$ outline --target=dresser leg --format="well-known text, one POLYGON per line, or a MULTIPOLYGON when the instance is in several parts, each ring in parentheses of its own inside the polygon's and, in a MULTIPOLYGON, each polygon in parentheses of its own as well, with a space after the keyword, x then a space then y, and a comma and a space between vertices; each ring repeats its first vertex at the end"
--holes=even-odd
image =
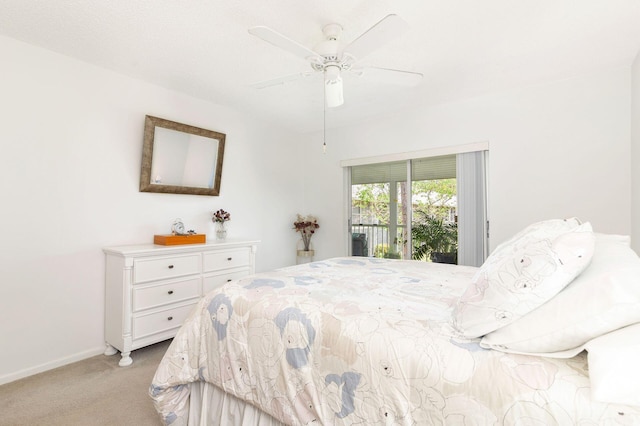
POLYGON ((109 356, 116 354, 118 351, 114 347, 107 343, 106 346, 106 348, 104 352, 104 355, 109 356))
POLYGON ((131 365, 133 361, 129 354, 132 352, 122 352, 121 355, 121 359, 119 362, 119 366, 123 367, 131 365))

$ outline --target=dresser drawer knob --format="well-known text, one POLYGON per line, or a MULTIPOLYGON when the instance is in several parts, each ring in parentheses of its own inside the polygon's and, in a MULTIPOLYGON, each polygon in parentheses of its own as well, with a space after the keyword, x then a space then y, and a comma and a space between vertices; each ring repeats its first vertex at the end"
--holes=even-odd
POLYGON ((169 270, 170 269, 173 269, 174 267, 174 265, 168 265, 169 270))
POLYGON ((231 279, 227 279, 227 282, 231 282, 233 280, 231 279))
POLYGON ((230 261, 232 260, 232 257, 228 257, 227 260, 230 261))
POLYGON ((169 290, 168 293, 170 295, 171 295, 175 292, 173 290, 169 290))
POLYGON ((174 317, 170 316, 166 319, 169 321, 173 320, 173 318, 174 317))

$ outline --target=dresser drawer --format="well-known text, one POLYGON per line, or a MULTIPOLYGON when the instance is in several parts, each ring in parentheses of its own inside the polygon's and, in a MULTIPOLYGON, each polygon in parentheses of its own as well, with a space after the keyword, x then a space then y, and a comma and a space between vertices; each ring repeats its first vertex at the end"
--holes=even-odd
POLYGON ((171 256, 149 259, 136 259, 134 262, 134 282, 138 283, 170 278, 200 273, 200 264, 201 254, 192 254, 194 255, 175 256, 171 256))
POLYGON ((249 275, 249 269, 242 269, 244 270, 235 271, 227 273, 220 274, 207 276, 203 278, 203 294, 205 295, 209 292, 223 285, 227 282, 241 278, 249 275))
POLYGON ((171 308, 157 312, 138 316, 133 318, 133 339, 136 339, 173 329, 179 328, 188 316, 196 304, 197 303, 171 308))
POLYGON ((135 312, 146 309, 183 301, 200 296, 200 277, 189 279, 169 282, 157 285, 138 285, 133 287, 133 311, 135 312))
POLYGON ((250 248, 243 248, 241 249, 229 250, 221 252, 204 253, 203 268, 204 272, 208 272, 250 265, 250 248))

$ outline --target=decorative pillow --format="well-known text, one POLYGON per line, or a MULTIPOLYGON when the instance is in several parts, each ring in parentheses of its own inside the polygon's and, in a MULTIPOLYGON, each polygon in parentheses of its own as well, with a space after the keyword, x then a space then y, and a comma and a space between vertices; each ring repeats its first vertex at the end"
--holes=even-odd
POLYGON ((485 262, 457 303, 453 315, 455 328, 464 336, 470 338, 483 336, 512 322, 546 302, 560 291, 585 269, 592 257, 594 248, 594 237, 590 223, 581 224, 576 218, 564 220, 548 220, 531 225, 506 242, 498 246, 485 262))
POLYGON ((629 238, 622 236, 596 234, 595 251, 590 266, 569 285, 552 299, 537 309, 509 325, 485 336, 480 344, 484 347, 509 352, 536 354, 559 357, 570 357, 581 351, 585 343, 599 336, 630 324, 640 322, 640 259, 629 246, 629 238))
POLYGON ((640 406, 640 354, 640 322, 597 338, 587 343, 589 373, 591 385, 591 395, 594 400, 604 402, 640 406))

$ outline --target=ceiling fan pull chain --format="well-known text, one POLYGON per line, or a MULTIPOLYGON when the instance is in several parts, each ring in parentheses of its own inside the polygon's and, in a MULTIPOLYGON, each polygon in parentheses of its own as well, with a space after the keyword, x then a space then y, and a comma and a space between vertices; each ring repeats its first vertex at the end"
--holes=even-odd
POLYGON ((326 154, 326 147, 327 149, 326 142, 326 83, 323 83, 323 103, 322 101, 323 107, 323 154, 326 154))

